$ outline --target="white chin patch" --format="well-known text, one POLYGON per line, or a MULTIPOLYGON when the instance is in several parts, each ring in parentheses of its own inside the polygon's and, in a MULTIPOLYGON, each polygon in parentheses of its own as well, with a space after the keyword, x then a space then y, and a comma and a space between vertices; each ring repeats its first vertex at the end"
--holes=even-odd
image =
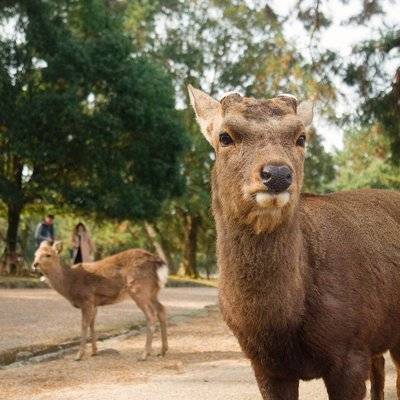
POLYGON ((282 208, 288 203, 290 198, 290 194, 286 191, 285 192, 277 194, 273 194, 265 192, 258 192, 255 197, 258 204, 260 206, 264 208, 274 207, 278 208, 282 208))

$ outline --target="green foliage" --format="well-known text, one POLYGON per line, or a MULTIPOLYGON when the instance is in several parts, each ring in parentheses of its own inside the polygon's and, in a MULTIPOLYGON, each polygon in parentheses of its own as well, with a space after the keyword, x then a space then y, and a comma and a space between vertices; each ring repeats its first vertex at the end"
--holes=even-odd
MULTIPOLYGON (((151 2, 145 0, 137 2, 126 1, 124 25, 130 35, 143 52, 149 52, 168 68, 174 79, 179 98, 178 105, 188 105, 186 85, 190 83, 205 90, 215 96, 222 91, 237 89, 248 96, 271 97, 280 92, 290 92, 301 97, 321 98, 328 102, 334 100, 334 91, 328 80, 314 79, 312 68, 283 36, 280 22, 272 9, 257 1, 252 3, 234 2, 224 0, 151 2)), ((181 115, 191 141, 190 149, 182 160, 182 169, 187 190, 185 196, 167 203, 162 216, 154 224, 159 234, 159 242, 164 242, 164 248, 176 264, 181 264, 181 269, 189 273, 195 273, 194 269, 213 271, 215 251, 213 247, 215 232, 210 210, 210 187, 209 178, 213 153, 211 148, 201 135, 190 109, 185 109, 181 115), (196 252, 197 260, 187 260, 196 252), (188 238, 196 236, 196 244, 188 238)), ((310 157, 307 178, 308 190, 325 191, 331 177, 328 165, 330 161, 317 138, 310 147, 310 157), (320 174, 315 174, 316 169, 324 169, 320 174), (324 156, 322 160, 317 160, 319 155, 324 156)))
POLYGON ((345 76, 345 82, 350 85, 355 87, 359 93, 361 106, 357 117, 360 122, 366 127, 378 122, 383 130, 383 132, 389 139, 392 156, 389 161, 393 162, 398 165, 400 164, 400 69, 398 66, 395 76, 391 76, 384 64, 388 62, 398 63, 400 59, 400 30, 395 27, 390 27, 380 33, 378 38, 362 42, 356 47, 357 55, 348 65, 345 76))
POLYGON ((87 2, 44 2, 40 1, 18 2, 8 12, 18 19, 18 28, 24 39, 20 42, 14 39, 3 39, 0 61, 2 73, 1 97, 7 101, 0 112, 1 130, 0 142, 3 149, 4 165, 9 161, 18 166, 1 174, 0 195, 5 202, 15 201, 17 195, 22 203, 27 203, 40 198, 52 202, 65 202, 79 209, 97 212, 113 218, 136 218, 153 217, 159 212, 161 201, 180 191, 179 165, 176 159, 183 147, 184 137, 175 108, 173 87, 166 71, 145 58, 132 57, 132 49, 128 39, 119 28, 118 19, 109 17, 103 1, 92 0, 87 2), (22 184, 13 179, 17 167, 22 175, 22 184))
POLYGON ((258 1, 249 3, 243 2, 232 2, 227 0, 187 1, 171 0, 167 2, 128 2, 125 25, 134 38, 141 37, 135 42, 142 45, 143 50, 151 53, 167 66, 175 78, 177 88, 183 100, 186 94, 186 84, 191 83, 202 87, 213 95, 218 91, 238 89, 248 95, 270 97, 282 91, 296 94, 300 97, 315 97, 334 100, 334 92, 328 79, 314 78, 311 65, 306 62, 301 53, 288 43, 282 33, 282 25, 271 8, 258 1), (139 25, 133 22, 139 14, 147 21, 139 25), (145 45, 142 40, 144 36, 148 39, 145 45))
POLYGON ((400 189, 400 167, 391 165, 388 161, 390 157, 390 143, 384 132, 378 124, 369 129, 365 128, 348 130, 345 134, 344 146, 344 150, 337 155, 338 170, 338 175, 336 185, 338 189, 355 189, 368 187, 372 188, 391 189, 400 189))
POLYGON ((313 128, 309 133, 309 138, 306 150, 305 166, 304 171, 304 176, 303 191, 315 193, 324 193, 332 190, 335 173, 334 160, 332 155, 325 150, 321 138, 316 133, 313 128))
MULTIPOLYGON (((110 220, 73 214, 69 211, 47 206, 45 208, 33 206, 27 206, 22 213, 19 232, 19 245, 16 252, 20 255, 23 255, 28 265, 32 263, 36 246, 34 235, 35 229, 37 225, 47 213, 51 213, 55 214, 55 226, 56 240, 61 240, 64 244, 64 251, 62 255, 64 262, 70 263, 72 250, 71 238, 73 229, 78 222, 83 222, 88 229, 96 248, 95 257, 97 259, 131 248, 149 248, 149 243, 147 239, 143 234, 141 227, 126 221, 120 223, 110 220)), ((0 216, 0 223, 2 228, 0 230, 0 251, 4 251, 5 238, 7 221, 0 216)), ((5 210, 1 210, 0 215, 4 214, 5 210)))
POLYGON ((15 34, 8 37, 4 33, 0 38, 0 94, 2 101, 0 112, 0 197, 8 206, 18 204, 19 209, 27 204, 40 201, 60 205, 67 203, 71 208, 117 219, 136 219, 153 218, 158 215, 163 201, 171 196, 179 194, 182 189, 178 158, 185 144, 184 134, 175 107, 173 86, 167 72, 148 58, 135 56, 130 40, 122 31, 120 18, 109 11, 104 0, 85 1, 12 1, 0 14, 2 25, 15 23, 15 34))
MULTIPOLYGON (((360 100, 359 113, 342 121, 347 127, 350 120, 354 125, 345 134, 345 149, 334 158, 324 150, 321 139, 315 131, 311 132, 307 147, 303 190, 320 193, 341 189, 364 187, 399 188, 399 169, 392 164, 400 159, 400 73, 394 81, 382 65, 389 62, 398 66, 399 44, 399 27, 384 27, 367 41, 357 44, 351 57, 344 61, 335 51, 323 49, 318 45, 319 33, 332 24, 323 0, 298 1, 290 16, 279 16, 272 7, 258 0, 250 2, 221 0, 153 0, 86 1, 64 0, 6 0, 0 12, 0 26, 15 25, 14 35, 7 35, 0 29, 0 94, 2 101, 0 112, 0 180, 1 216, 18 215, 22 208, 20 243, 23 251, 31 258, 33 250, 32 231, 45 209, 54 208, 59 216, 56 227, 60 237, 68 241, 73 224, 82 217, 88 224, 102 256, 133 246, 147 247, 157 239, 171 263, 192 275, 199 271, 214 272, 214 226, 210 211, 210 189, 209 174, 213 160, 213 151, 201 135, 188 104, 186 85, 190 83, 207 91, 216 97, 224 91, 236 89, 249 96, 271 97, 280 92, 290 92, 298 97, 314 99, 326 116, 338 123, 333 107, 339 91, 332 82, 339 78, 354 89, 360 100), (310 48, 298 50, 285 38, 283 26, 294 17, 302 23, 310 35, 310 48), (157 238, 151 237, 143 221, 151 222, 157 238), (139 221, 135 226, 125 221, 139 221), (114 220, 126 220, 115 225, 114 220)), ((361 24, 382 13, 384 0, 360 1, 361 12, 349 18, 348 23, 361 24)), ((9 232, 4 232, 4 240, 9 242, 9 232)))
POLYGON ((214 241, 215 233, 210 211, 211 206, 210 199, 210 174, 213 158, 213 152, 207 141, 203 138, 193 117, 191 110, 181 111, 181 116, 187 129, 191 143, 190 149, 182 159, 182 171, 185 181, 186 190, 185 195, 167 202, 162 210, 162 216, 153 223, 158 233, 159 241, 163 243, 164 251, 170 256, 171 270, 193 270, 190 274, 196 275, 198 269, 203 271, 208 268, 212 273, 215 264, 214 251, 214 241), (191 265, 188 258, 193 257, 193 250, 199 260, 193 262, 199 266, 191 265), (196 243, 190 240, 194 233, 196 237, 196 243))
MULTIPOLYGON (((344 25, 365 27, 374 18, 368 37, 354 44, 352 54, 344 60, 342 55, 323 48, 320 44, 321 32, 332 24, 332 13, 328 14, 328 0, 298 0, 296 4, 296 10, 285 17, 296 16, 310 35, 310 48, 313 60, 311 69, 329 81, 338 78, 344 83, 350 86, 358 95, 357 115, 345 115, 342 122, 363 125, 366 129, 376 123, 380 124, 384 134, 389 140, 391 157, 385 161, 399 165, 400 159, 400 71, 399 65, 400 57, 400 26, 398 22, 388 23, 386 18, 392 9, 390 0, 352 1, 359 6, 356 12, 340 22, 344 25), (378 25, 379 29, 374 28, 378 25)), ((343 4, 347 6, 348 0, 340 0, 343 4)))
POLYGON ((57 215, 55 227, 57 235, 57 239, 63 241, 65 250, 63 255, 65 260, 69 262, 72 248, 71 241, 71 236, 74 226, 79 222, 85 223, 91 236, 96 248, 95 259, 100 259, 109 255, 131 248, 148 248, 149 245, 139 226, 136 226, 127 221, 116 223, 115 221, 96 218, 91 218, 87 216, 82 218, 77 215, 70 214, 65 212, 57 215))

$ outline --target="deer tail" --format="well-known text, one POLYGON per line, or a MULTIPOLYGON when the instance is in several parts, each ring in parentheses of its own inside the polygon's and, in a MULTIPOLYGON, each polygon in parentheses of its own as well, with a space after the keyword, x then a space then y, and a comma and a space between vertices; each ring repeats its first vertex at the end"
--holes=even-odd
POLYGON ((159 287, 162 288, 164 287, 168 279, 168 275, 169 271, 167 264, 164 262, 160 264, 159 264, 157 268, 157 272, 159 287))

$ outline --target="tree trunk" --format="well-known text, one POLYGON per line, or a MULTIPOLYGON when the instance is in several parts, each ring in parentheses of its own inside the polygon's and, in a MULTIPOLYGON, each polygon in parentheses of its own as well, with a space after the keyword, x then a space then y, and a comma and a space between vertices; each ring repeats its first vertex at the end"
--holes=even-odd
POLYGON ((156 227, 149 223, 145 221, 144 226, 146 233, 151 241, 156 252, 158 256, 164 260, 167 264, 169 268, 171 274, 175 274, 177 269, 173 262, 171 257, 165 245, 163 245, 163 241, 156 227), (159 235, 160 239, 157 239, 159 235))
POLYGON ((18 256, 17 249, 18 231, 20 220, 21 214, 23 207, 21 204, 16 203, 12 203, 7 205, 8 215, 8 224, 6 236, 6 245, 4 253, 1 260, 1 269, 2 273, 15 274, 19 275, 22 271, 22 264, 18 256))
POLYGON ((176 274, 178 269, 178 267, 174 261, 174 259, 171 252, 170 246, 170 242, 169 242, 167 237, 161 233, 156 223, 155 222, 152 226, 158 235, 160 244, 166 257, 166 258, 169 268, 171 274, 176 274))
POLYGON ((183 256, 182 267, 184 275, 196 278, 199 276, 197 269, 197 241, 198 231, 200 224, 200 218, 189 214, 185 216, 184 248, 183 251, 183 256))

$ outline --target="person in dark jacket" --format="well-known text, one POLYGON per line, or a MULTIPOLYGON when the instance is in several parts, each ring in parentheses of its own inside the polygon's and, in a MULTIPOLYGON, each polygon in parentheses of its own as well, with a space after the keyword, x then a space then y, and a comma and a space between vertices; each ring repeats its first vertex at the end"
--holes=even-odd
POLYGON ((53 243, 55 238, 54 231, 54 215, 49 214, 45 217, 43 221, 37 225, 35 233, 36 246, 39 247, 41 243, 41 242, 46 241, 44 240, 51 242, 49 243, 53 243))

